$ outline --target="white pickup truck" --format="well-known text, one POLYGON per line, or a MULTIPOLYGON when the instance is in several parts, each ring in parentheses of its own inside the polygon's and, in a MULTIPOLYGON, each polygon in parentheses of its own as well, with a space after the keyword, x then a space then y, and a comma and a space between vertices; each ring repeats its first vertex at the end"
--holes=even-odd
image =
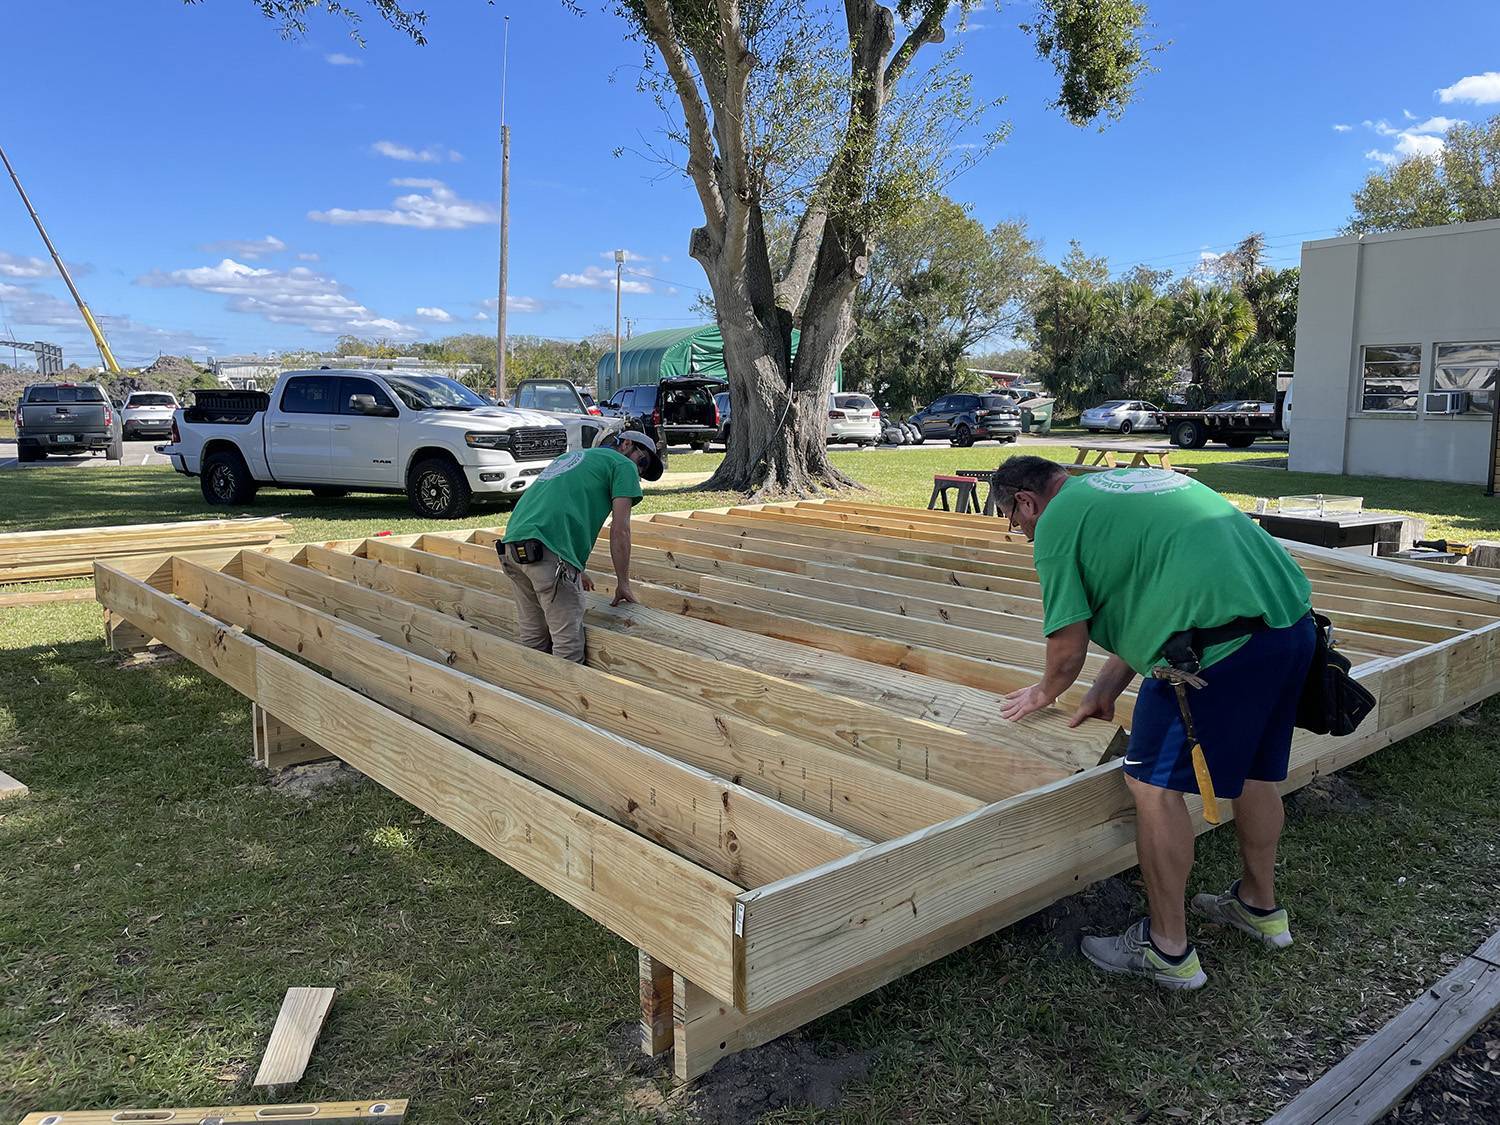
POLYGON ((261 485, 310 489, 316 496, 337 497, 352 492, 405 492, 416 514, 433 520, 466 515, 474 496, 517 497, 552 460, 568 450, 592 447, 604 431, 590 416, 565 419, 549 413, 493 406, 457 381, 429 374, 319 369, 284 373, 271 391, 199 391, 195 405, 174 415, 170 443, 157 447, 180 473, 199 476, 205 501, 218 505, 246 505, 261 485))

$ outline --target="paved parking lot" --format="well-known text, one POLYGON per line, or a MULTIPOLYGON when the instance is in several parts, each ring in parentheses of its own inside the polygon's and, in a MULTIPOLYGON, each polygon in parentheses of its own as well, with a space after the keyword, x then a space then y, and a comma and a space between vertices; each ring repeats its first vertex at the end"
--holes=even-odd
POLYGON ((0 470, 19 468, 27 469, 45 467, 82 467, 112 465, 123 465, 132 467, 168 463, 166 458, 154 452, 154 444, 160 444, 160 438, 146 441, 125 441, 124 446, 124 458, 119 461, 109 460, 98 454, 83 454, 69 457, 49 456, 41 462, 30 462, 22 466, 17 459, 17 448, 14 441, 0 441, 0 470))

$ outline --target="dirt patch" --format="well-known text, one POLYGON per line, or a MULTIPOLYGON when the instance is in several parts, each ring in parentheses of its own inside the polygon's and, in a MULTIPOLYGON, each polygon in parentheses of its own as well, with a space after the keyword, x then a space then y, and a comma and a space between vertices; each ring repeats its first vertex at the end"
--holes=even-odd
POLYGON ((1481 725, 1482 721, 1480 713, 1483 703, 1456 714, 1436 724, 1440 728, 1458 728, 1462 729, 1471 728, 1481 725))
POLYGON ((1331 813, 1344 813, 1361 812, 1371 807, 1373 802, 1363 796, 1355 786, 1341 774, 1329 774, 1318 777, 1286 799, 1286 808, 1289 815, 1301 817, 1331 813))
POLYGON ((360 772, 340 761, 313 763, 292 767, 272 773, 269 782, 271 788, 284 795, 305 799, 315 798, 330 792, 347 789, 364 782, 364 777, 360 772))
POLYGON ((1124 879, 1113 876, 1059 901, 1019 923, 1015 932, 1039 935, 1043 938, 1042 955, 1052 960, 1070 960, 1078 955, 1081 937, 1086 933, 1109 934, 1121 932, 1145 912, 1143 897, 1124 879))
POLYGON ((113 661, 118 670, 139 670, 182 662, 184 658, 174 651, 163 646, 153 646, 147 649, 117 654, 112 654, 101 662, 113 661))
POLYGON ((702 1125, 751 1125, 767 1114, 786 1108, 831 1109, 840 1103, 845 1085, 867 1077, 875 1059, 875 1051, 822 1054, 822 1049, 804 1034, 794 1033, 763 1046, 727 1057, 685 1091, 684 1104, 702 1125))

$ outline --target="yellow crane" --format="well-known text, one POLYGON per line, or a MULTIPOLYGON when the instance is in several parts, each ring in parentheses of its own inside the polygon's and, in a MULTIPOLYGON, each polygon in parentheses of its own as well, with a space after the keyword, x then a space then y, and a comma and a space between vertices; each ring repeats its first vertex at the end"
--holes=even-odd
POLYGON ((39 216, 2 148, 0 148, 0 162, 3 162, 22 200, 93 337, 100 354, 105 370, 112 375, 124 375, 122 370, 117 362, 103 333, 76 286, 64 263, 43 226, 39 216))

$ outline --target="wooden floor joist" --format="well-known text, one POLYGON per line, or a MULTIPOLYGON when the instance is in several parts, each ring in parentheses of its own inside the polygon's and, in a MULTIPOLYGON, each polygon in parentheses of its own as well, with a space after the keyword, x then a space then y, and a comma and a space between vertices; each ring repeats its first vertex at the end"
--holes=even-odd
MULTIPOLYGON (((118 644, 159 639, 252 700, 259 759, 282 765, 302 751, 341 758, 630 941, 638 950, 644 1051, 672 1051, 674 1074, 689 1079, 725 1056, 779 1035, 1135 862, 1133 803, 1111 754, 1124 735, 1097 719, 1070 729, 1066 705, 1013 724, 999 717, 1002 693, 1036 679, 1043 664, 1040 588, 1028 545, 996 518, 897 509, 853 501, 750 506, 634 519, 636 605, 611 607, 607 550, 597 555, 586 621, 587 664, 571 665, 515 645, 516 604, 489 529, 123 559, 96 566, 96 590, 118 644)), ((1500 691, 1500 585, 1393 564, 1347 566, 1343 555, 1298 554, 1378 708, 1351 739, 1297 735, 1286 790, 1340 767, 1500 691)), ((1188 802, 1196 830, 1207 830, 1197 798, 1188 802)))

